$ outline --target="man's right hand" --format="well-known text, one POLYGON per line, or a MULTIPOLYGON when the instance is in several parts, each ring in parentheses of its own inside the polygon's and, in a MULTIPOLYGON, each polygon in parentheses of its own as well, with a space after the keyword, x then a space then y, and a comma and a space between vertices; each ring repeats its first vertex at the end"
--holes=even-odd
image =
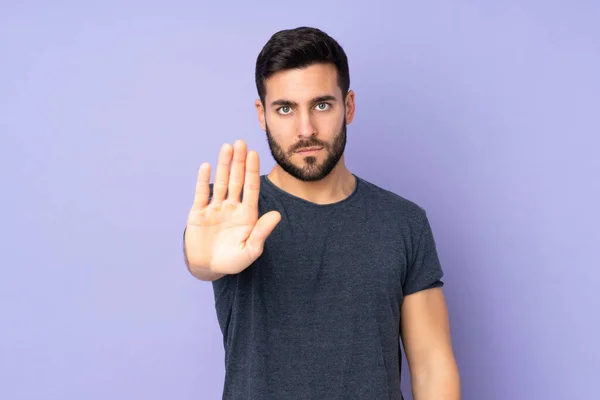
POLYGON ((211 166, 207 163, 202 164, 199 170, 194 201, 188 217, 184 241, 185 253, 189 268, 194 275, 211 276, 219 276, 239 273, 248 267, 262 254, 265 241, 282 217, 277 211, 268 212, 258 219, 258 207, 260 180, 260 167, 258 154, 254 151, 247 152, 246 143, 239 139, 233 147, 229 144, 223 145, 220 152, 214 182, 212 199, 210 199, 210 186, 211 166))

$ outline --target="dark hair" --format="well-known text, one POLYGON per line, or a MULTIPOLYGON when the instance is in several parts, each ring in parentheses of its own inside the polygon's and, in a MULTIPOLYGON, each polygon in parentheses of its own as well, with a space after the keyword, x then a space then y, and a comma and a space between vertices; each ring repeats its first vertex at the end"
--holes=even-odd
POLYGON ((293 29, 282 30, 272 35, 259 54, 256 62, 255 79, 259 96, 264 105, 266 93, 266 87, 265 82, 268 77, 275 73, 283 70, 306 67, 318 63, 329 63, 334 64, 337 70, 337 76, 338 84, 345 99, 350 85, 349 68, 346 54, 338 42, 321 30, 309 27, 300 27, 293 29))

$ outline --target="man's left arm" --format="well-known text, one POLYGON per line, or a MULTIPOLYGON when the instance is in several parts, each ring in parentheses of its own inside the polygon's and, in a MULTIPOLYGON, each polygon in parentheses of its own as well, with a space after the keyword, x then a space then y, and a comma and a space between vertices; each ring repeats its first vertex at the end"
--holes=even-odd
POLYGON ((414 400, 460 400, 460 382, 458 369, 452 347, 448 311, 443 292, 441 286, 416 292, 406 296, 403 301, 401 312, 401 336, 410 371, 412 390, 414 400))

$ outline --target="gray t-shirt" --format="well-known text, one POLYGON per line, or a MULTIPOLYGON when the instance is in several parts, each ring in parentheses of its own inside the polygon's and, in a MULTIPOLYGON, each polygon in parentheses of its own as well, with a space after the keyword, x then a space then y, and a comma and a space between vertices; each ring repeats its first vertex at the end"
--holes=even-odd
POLYGON ((331 205, 317 205, 278 189, 264 174, 261 179, 259 215, 272 210, 280 211, 282 219, 267 240, 262 256, 242 273, 226 276, 213 282, 216 310, 224 341, 226 374, 223 395, 224 400, 339 400, 362 399, 366 400, 403 399, 400 389, 401 347, 399 342, 401 305, 404 296, 428 288, 442 286, 442 272, 430 226, 424 210, 414 203, 358 177, 355 191, 344 200, 331 205))

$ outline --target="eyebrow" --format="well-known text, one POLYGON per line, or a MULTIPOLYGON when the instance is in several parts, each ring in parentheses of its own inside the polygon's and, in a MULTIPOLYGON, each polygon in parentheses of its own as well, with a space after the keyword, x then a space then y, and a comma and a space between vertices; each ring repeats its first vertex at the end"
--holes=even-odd
MULTIPOLYGON (((279 99, 272 102, 270 106, 289 106, 294 107, 298 105, 298 103, 289 100, 283 99, 279 99)), ((314 103, 319 103, 328 101, 332 102, 337 100, 335 96, 329 95, 322 95, 324 96, 319 96, 312 99, 311 102, 314 103)))

